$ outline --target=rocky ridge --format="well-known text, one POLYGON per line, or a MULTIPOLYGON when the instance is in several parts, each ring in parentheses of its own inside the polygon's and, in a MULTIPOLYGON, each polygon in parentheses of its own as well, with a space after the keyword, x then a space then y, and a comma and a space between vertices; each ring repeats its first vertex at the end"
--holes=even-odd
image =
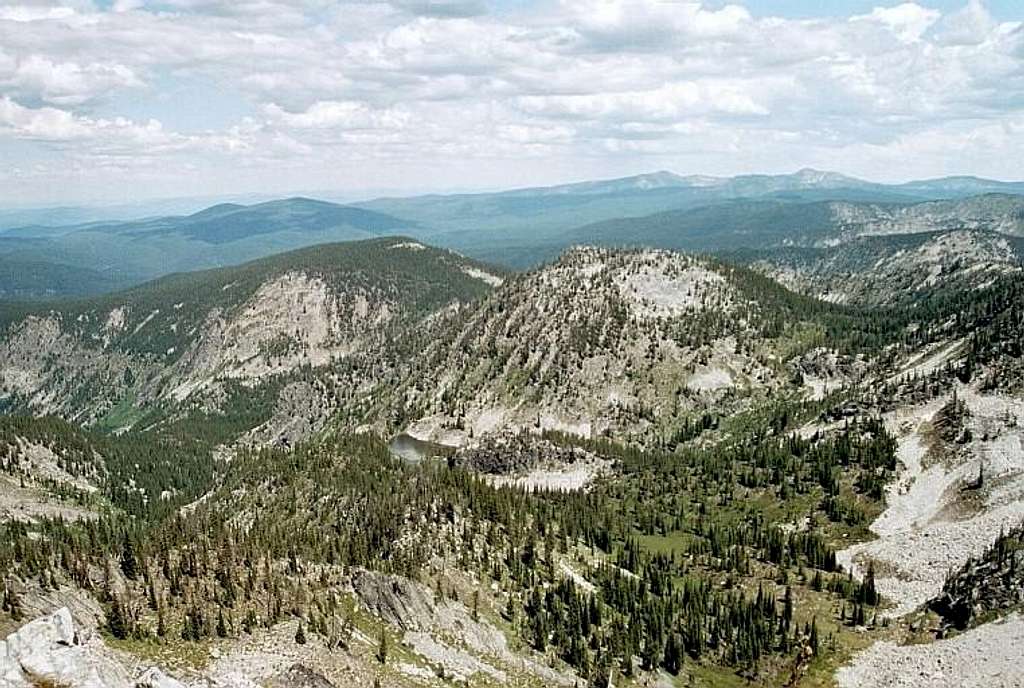
POLYGON ((929 607, 943 617, 944 627, 961 630, 985 621, 993 616, 1004 615, 1024 606, 1024 523, 1002 533, 983 555, 970 559, 950 575, 943 586, 941 594, 929 602, 929 607))
POLYGON ((1005 275, 1019 274, 1024 268, 1024 242, 1019 238, 982 230, 955 229, 946 231, 894 236, 858 236, 831 248, 787 248, 763 252, 751 266, 796 291, 835 303, 881 305, 910 301, 936 288, 978 289, 1005 275))
POLYGON ((493 432, 553 429, 590 437, 617 431, 642 437, 674 425, 680 418, 717 404, 739 409, 751 398, 784 388, 790 380, 774 349, 784 340, 764 336, 763 304, 733 269, 707 259, 654 250, 628 251, 576 248, 551 265, 508 280, 444 338, 427 349, 410 375, 388 399, 379 417, 408 419, 400 428, 419 438, 459 446, 493 432))
MULTIPOLYGON (((8 410, 57 415, 86 424, 98 424, 122 431, 150 414, 165 416, 188 409, 221 414, 241 389, 251 400, 265 394, 272 396, 260 422, 272 422, 272 407, 289 416, 304 407, 332 408, 331 374, 325 370, 362 352, 383 350, 414 323, 489 292, 496 277, 488 269, 454 254, 400 238, 314 247, 240 266, 160 280, 121 294, 51 305, 12 306, 0 314, 0 403, 8 410), (313 369, 321 371, 313 377, 328 384, 289 385, 313 369)), ((306 436, 320 427, 326 414, 310 412, 302 428, 277 422, 262 429, 261 435, 306 436)))

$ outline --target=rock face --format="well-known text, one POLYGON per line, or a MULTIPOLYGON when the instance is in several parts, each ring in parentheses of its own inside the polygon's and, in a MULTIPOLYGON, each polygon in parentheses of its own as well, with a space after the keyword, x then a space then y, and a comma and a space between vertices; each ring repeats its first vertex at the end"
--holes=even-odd
POLYGON ((334 688, 334 684, 315 671, 301 664, 295 664, 286 671, 270 680, 267 684, 267 688, 334 688))
POLYGON ((1019 236, 1024 230, 1022 226, 1021 208, 1024 203, 1017 195, 987 194, 963 199, 932 201, 907 205, 835 202, 829 204, 833 219, 838 228, 837 234, 842 238, 860 236, 919 233, 950 229, 978 229, 1019 236))
POLYGON ((941 594, 929 603, 930 608, 942 616, 945 626, 963 630, 979 619, 991 613, 1005 613, 1010 610, 1024 606, 1024 550, 1020 547, 1024 539, 1024 524, 1000 536, 989 550, 980 558, 970 560, 948 578, 941 594))
POLYGON ((925 405, 902 408, 884 415, 888 428, 898 436, 897 457, 903 466, 898 479, 887 487, 886 509, 869 527, 879 538, 838 551, 836 559, 856 576, 863 576, 868 562, 873 561, 879 573, 875 582, 883 596, 898 604, 884 613, 895 618, 907 614, 940 594, 949 572, 958 570, 972 558, 984 557, 996 533, 1016 527, 1024 518, 1024 402, 1017 398, 964 385, 956 388, 956 404, 950 399, 937 399, 925 405), (983 486, 977 483, 983 465, 983 486), (943 434, 955 439, 952 443, 942 439, 943 434))
POLYGON ((970 289, 988 284, 1000 276, 1021 273, 1024 256, 1024 242, 1019 238, 981 230, 955 229, 950 231, 902 234, 890 236, 858 235, 838 243, 814 247, 788 247, 768 251, 751 266, 791 288, 830 302, 881 305, 901 302, 940 286, 970 289))
MULTIPOLYGON (((76 627, 70 611, 65 606, 52 614, 30 622, 0 642, 0 685, 4 688, 39 688, 43 686, 58 686, 62 688, 184 688, 183 684, 155 668, 150 668, 134 681, 130 679, 128 671, 112 658, 99 638, 83 639, 76 627)), ((323 688, 312 683, 312 688, 323 688)))
MULTIPOLYGON (((69 688, 128 688, 132 685, 126 672, 114 661, 106 657, 91 643, 82 643, 76 632, 70 611, 66 608, 62 608, 52 615, 32 621, 0 642, 0 683, 11 688, 35 688, 41 685, 51 685, 69 688)), ((165 683, 159 688, 173 688, 165 683)))
POLYGON ((561 447, 532 435, 524 433, 495 436, 457 453, 456 459, 461 465, 481 473, 499 475, 506 475, 526 472, 543 464, 570 465, 593 458, 592 454, 576 447, 561 447))
POLYGON ((159 669, 154 667, 143 673, 136 682, 136 688, 185 688, 183 684, 165 674, 159 669))
MULTIPOLYGON (((44 304, 0 313, 0 401, 7 409, 37 415, 55 415, 87 425, 99 423, 125 430, 154 408, 196 408, 208 412, 224 412, 234 392, 265 389, 276 395, 276 387, 315 377, 308 372, 315 369, 321 382, 331 377, 324 370, 344 360, 369 351, 376 365, 399 334, 432 317, 488 294, 496 278, 478 265, 451 252, 395 239, 323 245, 232 267, 166 279, 124 292, 52 307, 44 304)), ((321 423, 324 391, 292 387, 278 401, 278 416, 264 434, 294 439, 321 423), (302 415, 306 422, 288 425, 283 419, 302 415)))
POLYGON ((594 438, 609 430, 651 437, 672 432, 686 418, 728 404, 730 410, 786 384, 769 362, 774 344, 759 329, 760 316, 775 306, 761 301, 746 280, 755 278, 707 259, 654 250, 613 250, 579 247, 566 252, 555 263, 507 280, 440 341, 429 343, 416 363, 417 367, 389 397, 390 402, 377 416, 410 419, 415 422, 399 429, 422 439, 460 447, 486 435, 523 430, 557 430, 594 438))
POLYGON ((484 675, 501 686, 509 683, 507 669, 512 668, 534 674, 546 685, 575 685, 579 678, 574 675, 562 673, 511 650, 504 633, 485 619, 474 619, 468 609, 460 603, 445 599, 435 600, 432 591, 419 583, 399 576, 392 576, 364 570, 357 570, 352 573, 351 584, 363 608, 401 631, 403 642, 432 665, 443 667, 446 675, 459 681, 466 681, 475 674, 484 675), (458 638, 458 643, 451 643, 450 638, 458 638))

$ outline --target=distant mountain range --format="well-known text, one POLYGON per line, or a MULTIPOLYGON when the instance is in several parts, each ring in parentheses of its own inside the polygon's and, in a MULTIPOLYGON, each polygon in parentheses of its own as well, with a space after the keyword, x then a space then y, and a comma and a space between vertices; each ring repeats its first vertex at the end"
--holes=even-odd
POLYGON ((250 205, 220 204, 190 215, 153 218, 127 222, 97 222, 60 227, 34 226, 11 229, 0 234, 0 266, 34 265, 33 271, 0 270, 0 296, 23 298, 94 294, 109 291, 110 287, 134 284, 171 273, 234 265, 250 260, 310 245, 408 233, 416 224, 373 211, 303 198, 295 198, 250 205), (38 290, 35 274, 60 272, 66 265, 79 271, 79 278, 62 290, 59 281, 38 290))
MULTIPOLYGON (((865 234, 895 234, 968 228, 1020 234, 1024 215, 1024 184, 957 176, 888 186, 829 172, 807 169, 788 175, 747 175, 734 177, 682 176, 663 171, 623 178, 491 193, 384 198, 348 206, 300 197, 248 205, 225 203, 191 214, 128 220, 60 224, 59 219, 73 215, 55 211, 55 221, 36 214, 34 224, 0 230, 0 298, 17 299, 98 294, 171 273, 225 266, 315 244, 403 234, 508 267, 525 268, 553 258, 569 246, 582 243, 605 245, 645 245, 702 252, 819 245, 865 234)), ((0 226, 13 215, 0 213, 0 226)))

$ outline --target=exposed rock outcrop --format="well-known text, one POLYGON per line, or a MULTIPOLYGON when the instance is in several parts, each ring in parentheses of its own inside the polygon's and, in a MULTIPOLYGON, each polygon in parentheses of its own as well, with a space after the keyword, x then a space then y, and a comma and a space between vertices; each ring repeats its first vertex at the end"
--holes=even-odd
POLYGON ((973 625, 978 620, 992 614, 1003 614, 1024 605, 1024 524, 1000 536, 989 550, 981 558, 972 558, 948 578, 941 594, 929 602, 929 607, 942 616, 945 628, 953 627, 961 630, 973 625))
POLYGON ((301 664, 295 664, 286 671, 271 679, 267 684, 267 688, 335 688, 333 683, 317 672, 301 664))
POLYGON ((0 643, 0 683, 11 688, 34 688, 40 685, 53 685, 68 688, 128 688, 132 685, 126 672, 119 664, 103 654, 95 642, 84 642, 77 632, 70 611, 66 608, 62 608, 53 614, 30 622, 0 643))
POLYGON ((518 433, 519 434, 491 437, 475 446, 458 452, 455 459, 463 466, 482 473, 500 475, 506 475, 527 471, 542 465, 570 465, 593 458, 592 454, 580 448, 559 446, 530 434, 518 433))
POLYGON ((135 684, 135 688, 185 688, 184 684, 167 675, 154 666, 142 674, 137 680, 135 684))
POLYGON ((183 684, 156 668, 150 668, 132 682, 130 672, 115 659, 98 636, 86 637, 76 625, 69 609, 64 607, 51 614, 29 622, 0 642, 0 685, 4 688, 38 688, 42 686, 59 686, 63 688, 184 688, 183 684))

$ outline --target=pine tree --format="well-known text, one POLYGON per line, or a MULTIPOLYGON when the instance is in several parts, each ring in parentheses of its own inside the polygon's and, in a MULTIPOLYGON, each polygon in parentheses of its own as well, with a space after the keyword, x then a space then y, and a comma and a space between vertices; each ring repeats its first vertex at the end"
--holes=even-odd
POLYGON ((135 552, 134 546, 127 532, 124 536, 120 561, 120 566, 124 575, 130 580, 136 580, 138 575, 138 561, 135 552))
POLYGON ((224 615, 222 609, 218 607, 218 618, 216 628, 216 633, 218 637, 223 638, 228 637, 228 630, 225 621, 224 615))
POLYGON ((680 637, 675 633, 671 633, 666 643, 663 664, 667 672, 673 675, 678 675, 682 668, 684 649, 680 637))
POLYGON ((130 625, 127 615, 127 611, 123 603, 115 597, 108 607, 106 614, 106 628, 114 638, 120 639, 124 639, 128 637, 130 632, 130 625))
POLYGON ((793 617, 794 608, 792 587, 787 586, 785 591, 784 604, 782 616, 782 628, 781 630, 783 635, 788 635, 793 617))
POLYGON ((389 652, 388 639, 384 625, 382 624, 380 628, 379 641, 376 657, 380 664, 385 665, 387 662, 389 652))

